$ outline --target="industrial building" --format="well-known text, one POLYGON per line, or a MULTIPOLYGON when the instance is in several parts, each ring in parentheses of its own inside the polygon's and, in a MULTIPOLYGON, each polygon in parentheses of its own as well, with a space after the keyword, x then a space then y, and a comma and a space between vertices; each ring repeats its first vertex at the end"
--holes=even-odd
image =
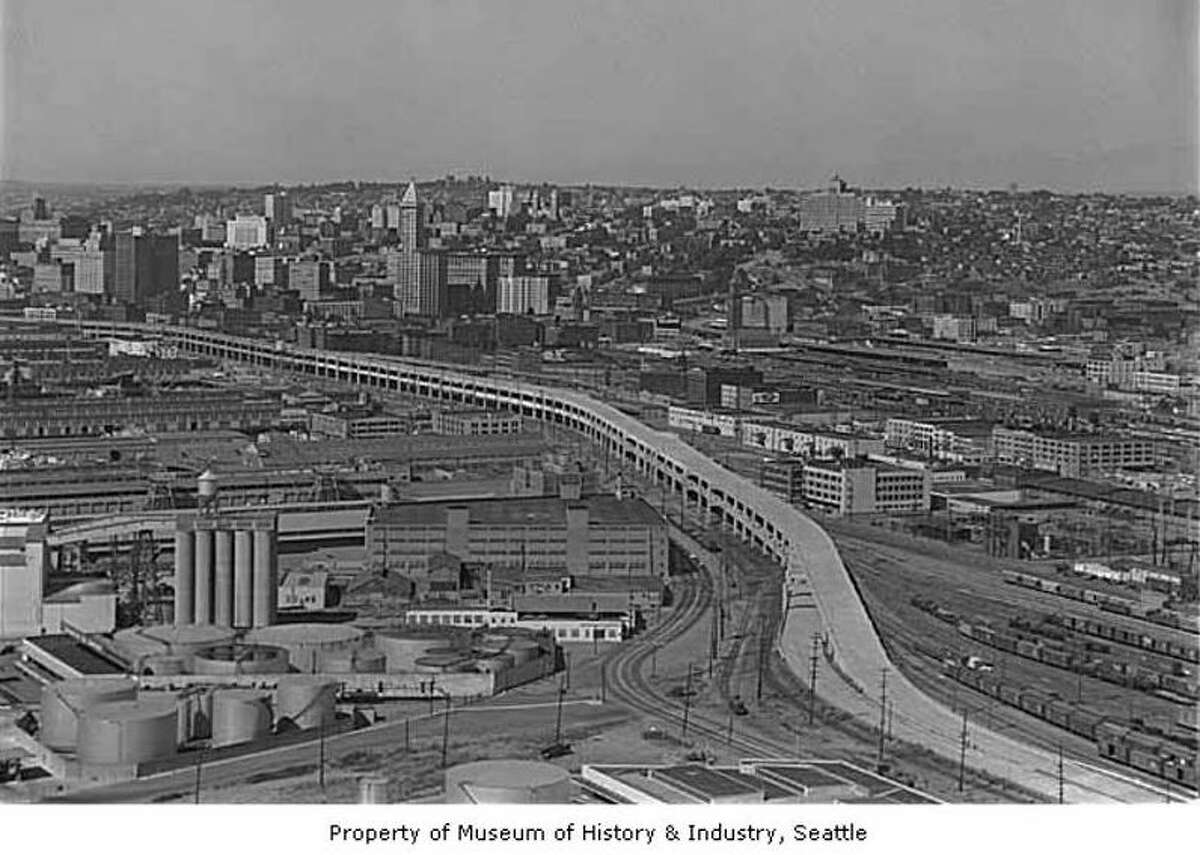
POLYGON ((47 515, 43 512, 12 509, 0 509, 0 639, 12 639, 40 633, 42 626, 42 600, 49 572, 49 556, 45 543, 47 531, 47 515))
POLYGON ((432 432, 436 434, 463 436, 518 434, 523 431, 523 419, 518 415, 485 410, 435 410, 432 414, 432 432))
POLYGON ((1152 440, 1107 434, 1097 434, 1029 431, 995 426, 992 435, 993 451, 998 462, 1015 464, 1031 468, 1051 471, 1063 476, 1075 478, 1087 475, 1104 473, 1126 468, 1154 467, 1157 463, 1156 445, 1152 440))
POLYGON ((463 561, 526 569, 551 570, 574 576, 665 576, 667 572, 667 530, 659 515, 642 499, 597 495, 573 501, 545 497, 492 499, 463 502, 425 502, 390 505, 372 509, 366 526, 367 563, 419 579, 429 574, 429 556, 446 552, 463 561))
POLYGON ((208 624, 243 628, 267 626, 275 622, 278 592, 277 539, 278 518, 274 513, 242 516, 199 514, 178 517, 175 539, 175 625, 208 624))
POLYGON ((811 460, 803 468, 803 492, 805 503, 838 514, 927 512, 930 506, 930 474, 926 471, 866 462, 862 459, 811 460))

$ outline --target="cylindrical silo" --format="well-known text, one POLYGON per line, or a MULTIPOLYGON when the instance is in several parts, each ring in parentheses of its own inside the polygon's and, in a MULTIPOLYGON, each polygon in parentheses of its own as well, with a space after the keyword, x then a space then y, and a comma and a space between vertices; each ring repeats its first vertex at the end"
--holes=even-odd
POLYGON ((225 676, 249 674, 275 674, 287 672, 289 668, 288 650, 278 647, 264 645, 235 643, 219 645, 197 651, 192 658, 192 670, 196 675, 217 676, 225 676))
POLYGON ((444 673, 449 672, 470 662, 468 658, 460 654, 454 653, 436 654, 421 657, 416 660, 414 670, 420 673, 444 673))
POLYGON ((195 532, 179 530, 175 535, 175 551, 174 555, 175 577, 174 621, 176 625, 191 624, 194 620, 195 550, 195 532))
POLYGON ((359 781, 359 804, 383 804, 392 802, 390 780, 384 775, 375 774, 362 777, 359 781))
POLYGON ((294 675, 280 678, 276 687, 275 702, 276 725, 291 725, 301 729, 332 725, 335 720, 335 702, 337 683, 317 677, 294 675))
POLYGON ((116 701, 89 706, 80 717, 77 756, 81 763, 103 765, 130 765, 171 756, 177 751, 178 725, 178 713, 176 697, 172 694, 159 693, 155 695, 144 695, 136 700, 116 701))
POLYGON ((270 733, 272 722, 269 694, 260 691, 240 689, 224 689, 214 692, 213 699, 212 739, 213 747, 243 743, 258 739, 270 733))
POLYGON ((275 532, 265 529, 254 529, 253 534, 253 627, 262 627, 271 625, 275 622, 278 591, 275 532))
POLYGON ((250 628, 253 624, 253 555, 254 551, 253 532, 248 529, 240 529, 234 533, 234 602, 233 625, 238 628, 250 628))
POLYGON ((214 584, 214 610, 213 623, 223 626, 231 626, 233 622, 234 566, 233 532, 227 529, 219 529, 214 534, 215 569, 214 584))
POLYGON ((331 673, 342 674, 352 672, 354 667, 354 652, 347 650, 337 650, 318 654, 317 660, 317 670, 323 673, 331 673))
POLYGON ((493 656, 480 658, 474 660, 474 668, 482 673, 497 673, 513 667, 514 660, 511 654, 506 654, 502 653, 493 656))
POLYGON ((383 673, 386 666, 386 657, 381 651, 370 649, 357 651, 354 656, 353 669, 355 673, 383 673))
POLYGON ((178 701, 180 745, 194 740, 209 739, 212 734, 213 702, 214 690, 195 687, 181 695, 178 701))
POLYGON ((400 673, 415 670, 415 660, 425 655, 425 651, 430 645, 430 637, 425 635, 386 635, 377 633, 375 637, 375 645, 386 656, 386 670, 390 673, 400 673))
POLYGON ((523 760, 487 760, 458 765, 445 772, 445 803, 452 804, 494 803, 535 804, 568 804, 571 800, 570 776, 567 770, 549 763, 523 760))
POLYGON ((351 652, 362 643, 363 631, 346 624, 316 624, 285 624, 253 629, 245 635, 246 642, 282 647, 288 651, 292 667, 307 674, 320 671, 321 657, 340 651, 351 652))
POLYGON ((107 702, 134 699, 138 696, 136 686, 131 679, 123 677, 93 677, 70 679, 45 685, 42 690, 39 737, 43 744, 55 751, 74 751, 77 746, 79 717, 86 708, 107 702))
POLYGON ((195 532, 194 622, 200 624, 211 624, 213 620, 213 578, 214 572, 213 557, 213 531, 198 528, 195 532))

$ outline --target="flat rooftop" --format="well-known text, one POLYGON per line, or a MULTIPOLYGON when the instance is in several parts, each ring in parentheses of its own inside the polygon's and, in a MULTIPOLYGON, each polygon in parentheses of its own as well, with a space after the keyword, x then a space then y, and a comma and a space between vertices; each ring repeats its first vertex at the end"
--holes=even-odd
POLYGON ((376 512, 375 524, 389 526, 441 526, 446 524, 449 508, 467 508, 470 524, 504 526, 532 526, 565 527, 568 507, 584 507, 589 512, 589 524, 614 525, 662 525, 662 520, 654 509, 641 498, 620 499, 610 495, 593 495, 577 500, 565 500, 554 497, 509 497, 460 501, 418 502, 400 503, 381 508, 376 512))
POLYGON ((56 659, 86 676, 99 675, 116 675, 123 674, 124 670, 106 658, 83 646, 68 635, 43 635, 25 639, 25 643, 41 650, 47 655, 56 659))

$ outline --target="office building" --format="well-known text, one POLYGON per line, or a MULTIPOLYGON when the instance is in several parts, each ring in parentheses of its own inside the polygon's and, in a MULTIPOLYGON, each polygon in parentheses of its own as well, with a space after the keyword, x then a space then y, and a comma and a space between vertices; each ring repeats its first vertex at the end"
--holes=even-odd
POLYGON ((993 451, 997 461, 1038 469, 1052 471, 1067 477, 1077 477, 1115 471, 1120 469, 1152 467, 1158 464, 1154 440, 1108 434, 1086 434, 1059 432, 1039 432, 995 426, 992 432, 993 451))
POLYGON ((465 435, 489 435, 522 433, 523 421, 519 415, 489 410, 465 410, 451 411, 435 410, 432 414, 431 431, 436 434, 464 436, 465 435))
POLYGON ((42 603, 49 572, 49 553, 45 541, 47 533, 47 514, 42 511, 0 508, 0 640, 10 640, 40 633, 42 625, 42 603))
POLYGON ((36 263, 33 268, 32 292, 37 294, 44 293, 68 293, 74 290, 74 264, 56 261, 40 262, 36 263))
POLYGON ((178 236, 150 234, 136 228, 126 232, 118 232, 113 238, 112 294, 116 301, 137 304, 152 297, 175 292, 179 285, 179 249, 178 236))
POLYGON ((803 478, 805 462, 804 458, 796 456, 771 459, 763 463, 761 475, 761 486, 788 502, 798 504, 803 501, 803 478))
POLYGON ((264 196, 264 216, 270 221, 271 225, 278 229, 290 225, 293 219, 293 208, 291 199, 286 192, 275 192, 264 196))
POLYGON ((761 370, 750 366, 727 366, 723 367, 694 367, 687 372, 686 390, 689 403, 711 406, 719 405, 721 400, 722 385, 747 386, 754 386, 763 384, 763 374, 761 370))
POLYGON ((800 202, 800 226, 803 231, 825 234, 850 233, 856 232, 865 215, 863 202, 855 193, 847 192, 845 182, 835 176, 831 188, 826 192, 805 196, 800 202))
POLYGON ((462 502, 415 502, 377 507, 368 517, 366 535, 369 565, 420 578, 428 573, 430 555, 447 553, 461 560, 529 571, 551 572, 561 576, 664 577, 667 573, 667 528, 653 508, 641 499, 625 499, 601 494, 574 501, 546 497, 487 499, 462 502))
POLYGON ((393 285, 397 312, 402 315, 437 317, 444 311, 447 274, 447 260, 444 253, 427 251, 424 204, 419 198, 415 183, 410 182, 400 202, 399 221, 400 249, 388 256, 388 273, 393 285))
POLYGON ((268 246, 270 242, 270 223, 266 217, 255 215, 240 215, 226 223, 226 232, 225 247, 243 250, 260 248, 268 246))
POLYGON ((497 284, 496 311, 502 314, 525 314, 544 315, 549 314, 552 303, 551 282, 547 276, 537 276, 521 275, 500 277, 497 284))
POLYGON ((803 472, 803 497, 807 504, 836 514, 879 513, 907 513, 928 512, 930 505, 930 491, 931 479, 928 471, 866 462, 862 459, 813 460, 805 464, 803 472))
POLYGON ((905 210, 903 205, 869 197, 865 201, 862 208, 864 229, 868 234, 879 235, 903 227, 905 210))
POLYGON ((503 185, 496 190, 490 191, 488 195, 488 208, 498 217, 505 218, 513 214, 515 201, 515 188, 511 185, 503 185))
POLYGON ((313 259, 294 260, 288 267, 287 281, 289 289, 296 291, 302 300, 318 301, 330 291, 333 285, 333 262, 313 259))
POLYGON ((267 255, 254 256, 254 284, 259 288, 274 287, 284 289, 288 287, 289 280, 288 275, 288 263, 284 258, 267 255))

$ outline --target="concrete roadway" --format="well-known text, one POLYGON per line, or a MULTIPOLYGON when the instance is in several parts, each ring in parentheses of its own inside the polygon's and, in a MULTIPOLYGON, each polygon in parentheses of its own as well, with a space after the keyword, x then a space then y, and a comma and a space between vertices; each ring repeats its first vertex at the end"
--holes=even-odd
MULTIPOLYGON (((832 540, 814 521, 804 517, 804 570, 790 572, 784 584, 789 608, 777 643, 790 668, 807 683, 814 635, 826 641, 830 656, 819 656, 817 691, 822 699, 877 727, 880 721, 880 701, 886 672, 886 696, 892 708, 893 737, 920 745, 957 762, 960 757, 963 722, 960 715, 920 691, 891 664, 832 540), (863 684, 868 674, 874 679, 871 685, 863 684)), ((1058 755, 985 729, 967 721, 966 765, 1018 783, 1055 801, 1059 794, 1058 755)), ((1063 762, 1063 800, 1067 802, 1160 802, 1173 797, 1166 787, 1154 785, 1069 758, 1063 762)))

